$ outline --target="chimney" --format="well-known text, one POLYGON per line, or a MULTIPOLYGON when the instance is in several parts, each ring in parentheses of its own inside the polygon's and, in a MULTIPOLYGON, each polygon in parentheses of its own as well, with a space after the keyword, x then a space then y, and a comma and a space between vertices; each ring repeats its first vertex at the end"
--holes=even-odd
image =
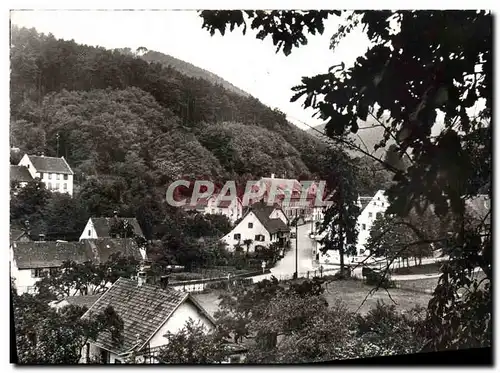
POLYGON ((39 241, 41 242, 45 241, 45 234, 39 234, 39 241))
POLYGON ((160 287, 163 289, 167 289, 169 280, 169 276, 167 275, 162 275, 160 278, 160 287))
POLYGON ((275 178, 275 174, 273 172, 271 175, 272 180, 273 179, 275 178))
POLYGON ((146 274, 144 271, 144 270, 143 266, 141 266, 137 274, 138 287, 141 287, 145 282, 146 284, 146 274))

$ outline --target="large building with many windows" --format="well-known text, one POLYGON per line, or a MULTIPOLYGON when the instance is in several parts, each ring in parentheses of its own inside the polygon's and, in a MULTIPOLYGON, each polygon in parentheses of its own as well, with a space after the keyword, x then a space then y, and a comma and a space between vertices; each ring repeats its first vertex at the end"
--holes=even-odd
POLYGON ((17 166, 11 166, 11 180, 19 182, 23 186, 29 181, 38 178, 44 183, 47 189, 54 192, 67 193, 71 196, 73 195, 73 179, 74 173, 64 157, 48 157, 43 155, 37 156, 25 154, 17 166))

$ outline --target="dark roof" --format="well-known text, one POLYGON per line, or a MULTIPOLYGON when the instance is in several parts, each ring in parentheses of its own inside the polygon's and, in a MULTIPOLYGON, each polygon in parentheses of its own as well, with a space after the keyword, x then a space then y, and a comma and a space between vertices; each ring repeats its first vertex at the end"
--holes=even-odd
POLYGON ((81 241, 88 245, 94 254, 94 260, 98 262, 103 263, 107 261, 111 255, 120 252, 122 255, 127 257, 132 256, 137 260, 141 260, 142 256, 138 245, 134 238, 100 238, 96 239, 85 239, 81 241))
POLYGON ((10 241, 17 241, 21 239, 22 238, 26 241, 30 241, 30 239, 25 230, 16 228, 11 228, 10 231, 10 241))
POLYGON ((69 305, 71 305, 90 308, 101 296, 103 294, 99 294, 95 295, 89 295, 73 296, 67 297, 62 300, 59 303, 66 301, 69 305))
POLYGON ((107 350, 117 353, 124 353, 134 348, 139 350, 158 330, 170 317, 173 313, 184 301, 189 300, 210 320, 214 322, 213 318, 187 293, 177 291, 171 288, 166 289, 148 284, 138 285, 137 281, 129 279, 120 278, 95 302, 83 317, 102 312, 107 306, 112 306, 116 313, 120 316, 124 323, 123 336, 123 343, 119 344, 113 341, 109 332, 102 332, 94 343, 107 350))
POLYGON ((32 155, 28 155, 29 159, 33 165, 37 172, 48 172, 52 173, 73 174, 73 171, 63 157, 59 158, 55 157, 37 156, 32 155))
MULTIPOLYGON (((105 238, 110 237, 110 230, 116 218, 114 217, 108 218, 110 217, 99 217, 97 218, 91 218, 93 225, 99 238, 105 238)), ((119 220, 127 221, 132 227, 134 231, 137 235, 144 236, 141 228, 136 218, 126 218, 118 217, 119 220)))
POLYGON ((24 182, 28 182, 33 180, 33 179, 27 167, 23 166, 10 165, 10 181, 24 182))
POLYGON ((285 224, 280 218, 272 219, 269 217, 276 208, 277 207, 271 206, 266 205, 268 204, 261 203, 257 203, 252 205, 248 212, 253 212, 265 228, 269 233, 275 233, 280 231, 285 232, 291 231, 287 224, 285 224))
POLYGON ((80 242, 68 242, 38 241, 26 242, 16 241, 12 243, 14 258, 19 269, 60 267, 63 262, 71 260, 80 263, 87 261, 92 261, 96 263, 102 263, 106 261, 112 253, 120 252, 125 256, 133 256, 140 261, 141 253, 134 239, 115 239, 105 238, 103 239, 95 239, 83 240, 80 242))

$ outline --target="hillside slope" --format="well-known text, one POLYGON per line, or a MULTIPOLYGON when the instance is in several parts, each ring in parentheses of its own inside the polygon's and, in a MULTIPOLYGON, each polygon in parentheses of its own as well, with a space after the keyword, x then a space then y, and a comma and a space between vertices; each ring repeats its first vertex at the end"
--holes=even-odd
POLYGON ((165 66, 169 66, 189 77, 200 78, 217 85, 220 85, 224 88, 230 91, 248 98, 251 95, 215 74, 211 72, 174 57, 155 51, 149 51, 140 57, 149 62, 158 62, 165 66))
MULTIPOLYGON (((368 118, 367 121, 358 121, 359 129, 356 134, 351 134, 350 136, 353 140, 355 144, 365 151, 377 157, 383 157, 390 145, 395 142, 391 139, 389 140, 384 148, 375 149, 375 145, 383 138, 384 128, 378 125, 374 118, 368 118)), ((307 130, 306 132, 311 135, 321 139, 322 138, 326 139, 325 128, 325 124, 322 124, 307 130)), ((346 151, 353 156, 363 156, 361 152, 350 149, 346 151)))
MULTIPOLYGON (((120 183, 129 184, 127 178, 134 174, 139 178, 149 173, 157 187, 162 187, 170 181, 183 177, 195 178, 226 179, 242 175, 249 180, 274 173, 296 178, 313 174, 320 175, 323 170, 317 161, 328 149, 323 143, 288 122, 285 115, 264 105, 255 98, 236 93, 203 78, 188 76, 165 61, 175 61, 160 54, 150 53, 148 57, 163 57, 163 63, 146 60, 124 50, 110 50, 82 45, 37 33, 34 29, 19 29, 14 26, 12 32, 11 55, 11 142, 23 152, 35 153, 42 152, 48 155, 65 157, 82 180, 92 176, 107 175, 122 178, 120 183)), ((205 71, 177 59, 179 69, 201 72, 205 71)))

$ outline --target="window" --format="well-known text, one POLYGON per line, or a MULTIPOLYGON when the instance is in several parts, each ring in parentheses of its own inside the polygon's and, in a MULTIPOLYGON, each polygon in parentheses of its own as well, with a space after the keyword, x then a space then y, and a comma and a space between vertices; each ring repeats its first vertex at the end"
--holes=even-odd
POLYGON ((65 173, 63 179, 66 180, 68 180, 68 175, 66 174, 65 173))
POLYGON ((51 180, 52 178, 52 174, 50 173, 48 173, 48 179, 51 180))
POLYGON ((261 241, 261 242, 265 240, 265 236, 263 235, 255 235, 255 241, 261 241))
POLYGON ((47 184, 47 189, 50 190, 52 189, 52 184, 53 183, 49 182, 47 184))
POLYGON ((100 354, 101 363, 103 364, 107 364, 109 361, 109 355, 107 350, 101 349, 100 354))
POLYGON ((369 219, 370 218, 373 216, 372 212, 369 212, 368 215, 369 219))
POLYGON ((60 180, 60 174, 56 174, 56 180, 60 180))
POLYGON ((34 278, 40 278, 42 274, 42 269, 40 268, 36 268, 31 270, 31 277, 34 278))
POLYGON ((234 239, 236 240, 240 240, 241 238, 241 234, 234 234, 234 239))
POLYGON ((380 201, 380 197, 379 197, 376 199, 380 201))
POLYGON ((382 201, 381 206, 384 207, 384 202, 383 203, 382 201))
POLYGON ((67 188, 67 183, 63 183, 63 188, 66 192, 67 188))
POLYGON ((44 175, 43 172, 40 172, 40 179, 43 179, 44 175))
POLYGON ((91 231, 89 228, 88 233, 89 238, 91 235, 91 231))
POLYGON ((59 183, 55 183, 55 189, 58 190, 59 190, 60 186, 60 184, 59 183))
POLYGON ((50 276, 56 276, 58 273, 58 269, 56 268, 50 268, 49 271, 50 276))
POLYGON ((379 212, 376 213, 376 217, 377 219, 381 218, 381 215, 383 215, 379 212))
POLYGON ((362 224, 362 230, 366 230, 366 224, 362 224))
POLYGON ((249 229, 253 228, 253 223, 248 223, 248 228, 251 228, 249 229))

